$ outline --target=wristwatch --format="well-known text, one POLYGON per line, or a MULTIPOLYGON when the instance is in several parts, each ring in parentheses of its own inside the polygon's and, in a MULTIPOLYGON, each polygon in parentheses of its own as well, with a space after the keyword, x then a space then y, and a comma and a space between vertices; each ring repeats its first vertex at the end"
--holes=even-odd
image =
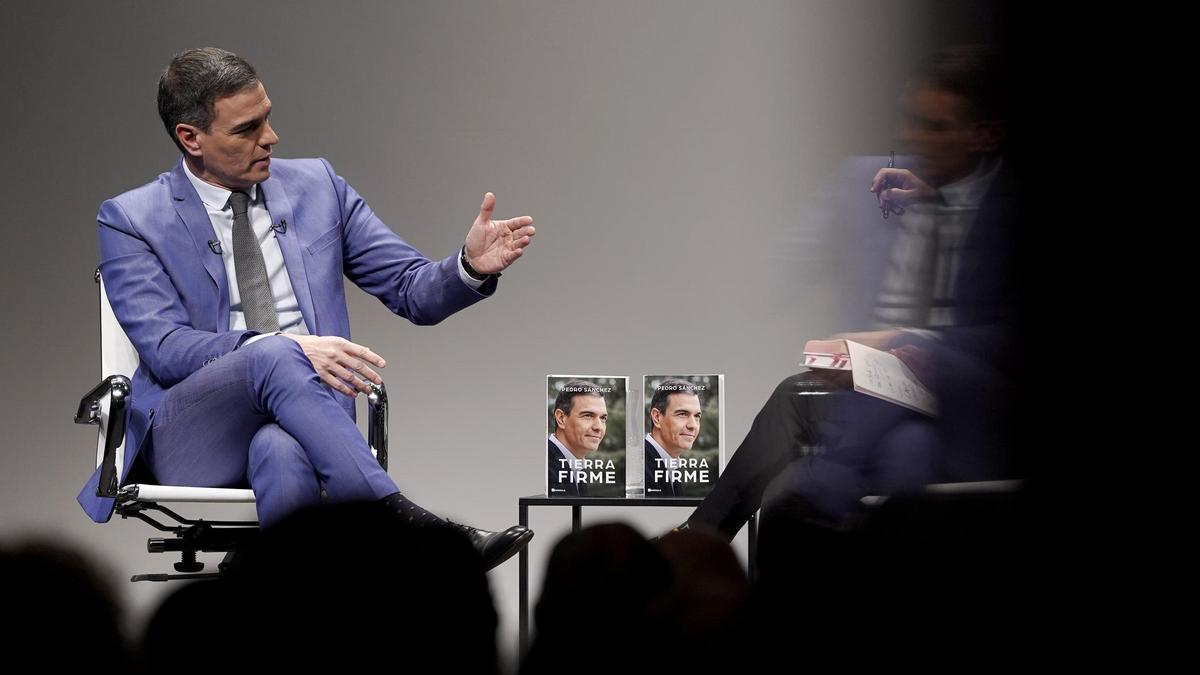
POLYGON ((485 281, 493 277, 498 277, 502 275, 500 273, 490 274, 485 274, 478 272, 472 267, 467 258, 464 245, 460 250, 460 261, 467 274, 472 278, 479 281, 485 281))

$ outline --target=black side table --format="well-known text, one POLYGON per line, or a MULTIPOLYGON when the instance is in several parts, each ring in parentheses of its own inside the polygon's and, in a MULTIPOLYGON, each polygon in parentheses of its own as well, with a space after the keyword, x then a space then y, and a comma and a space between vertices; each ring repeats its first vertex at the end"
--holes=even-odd
MULTIPOLYGON (((519 525, 528 527, 528 510, 530 506, 570 506, 572 514, 572 533, 581 530, 582 506, 655 507, 697 507, 703 499, 695 497, 644 498, 632 497, 622 498, 600 497, 547 497, 542 494, 518 498, 519 525)), ((522 658, 527 653, 529 628, 528 547, 521 549, 519 556, 519 654, 522 658)), ((748 522, 748 563, 752 574, 755 567, 755 560, 757 529, 756 516, 752 515, 748 522)))

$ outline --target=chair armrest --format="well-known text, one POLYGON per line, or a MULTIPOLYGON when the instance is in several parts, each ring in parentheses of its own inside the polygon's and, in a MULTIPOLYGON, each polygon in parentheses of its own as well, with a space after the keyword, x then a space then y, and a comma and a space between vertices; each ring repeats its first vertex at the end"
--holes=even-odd
POLYGON ((111 392, 113 400, 124 399, 129 395, 131 384, 127 377, 120 375, 116 375, 104 379, 90 391, 82 397, 74 419, 75 424, 99 424, 101 417, 101 400, 111 392))
POLYGON ((97 487, 97 496, 113 498, 117 496, 119 484, 116 463, 117 449, 124 443, 125 427, 125 407, 131 391, 130 379, 122 375, 115 375, 104 379, 81 399, 75 417, 75 423, 99 425, 104 417, 102 402, 105 396, 109 396, 109 402, 100 477, 97 487))
POLYGON ((370 383, 371 393, 367 396, 368 408, 368 443, 380 466, 385 470, 387 469, 388 453, 388 405, 386 389, 383 384, 377 385, 370 383))

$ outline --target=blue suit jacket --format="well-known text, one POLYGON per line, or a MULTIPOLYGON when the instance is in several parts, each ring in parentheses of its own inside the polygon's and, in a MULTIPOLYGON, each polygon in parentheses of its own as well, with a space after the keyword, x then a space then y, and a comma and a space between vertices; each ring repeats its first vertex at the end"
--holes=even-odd
MULTIPOLYGON (((169 388, 211 362, 232 351, 256 332, 229 330, 229 287, 222 259, 209 249, 208 242, 216 237, 206 209, 185 174, 181 161, 150 183, 102 203, 98 216, 102 274, 113 311, 139 354, 140 364, 132 379, 132 397, 127 412, 123 480, 151 437, 149 431, 154 411, 169 388)), ((308 331, 314 335, 351 337, 342 275, 415 324, 434 324, 494 292, 494 278, 477 291, 464 284, 458 275, 457 254, 436 262, 426 258, 380 222, 363 199, 323 159, 273 160, 271 177, 260 185, 272 223, 286 222, 286 229, 276 235, 308 331)), ((111 516, 115 500, 96 496, 100 470, 96 470, 77 498, 92 520, 105 523, 111 516)), ((353 417, 354 402, 347 397, 341 402, 353 417)))

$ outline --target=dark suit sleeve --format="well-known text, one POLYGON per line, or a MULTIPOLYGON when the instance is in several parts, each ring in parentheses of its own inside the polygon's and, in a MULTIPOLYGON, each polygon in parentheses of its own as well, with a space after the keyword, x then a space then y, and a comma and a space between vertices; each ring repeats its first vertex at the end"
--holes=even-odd
MULTIPOLYGON (((665 491, 665 483, 660 480, 655 480, 654 475, 657 464, 655 460, 658 456, 657 452, 654 448, 648 441, 644 441, 644 484, 647 496, 652 488, 661 491, 665 491)), ((661 493, 654 496, 663 496, 661 493)))
POLYGON ((343 258, 345 275, 359 287, 378 298, 393 312, 419 325, 436 324, 452 314, 492 294, 496 284, 494 277, 477 290, 465 284, 459 276, 457 253, 437 262, 430 260, 398 236, 374 214, 363 198, 344 180, 334 172, 328 162, 321 160, 332 182, 340 209, 343 228, 343 258))
POLYGON ((164 386, 170 386, 182 380, 210 361, 233 350, 248 337, 257 334, 252 331, 212 332, 194 329, 177 289, 165 271, 157 255, 116 200, 108 200, 102 204, 98 216, 102 274, 109 300, 115 315, 150 372, 164 386))

